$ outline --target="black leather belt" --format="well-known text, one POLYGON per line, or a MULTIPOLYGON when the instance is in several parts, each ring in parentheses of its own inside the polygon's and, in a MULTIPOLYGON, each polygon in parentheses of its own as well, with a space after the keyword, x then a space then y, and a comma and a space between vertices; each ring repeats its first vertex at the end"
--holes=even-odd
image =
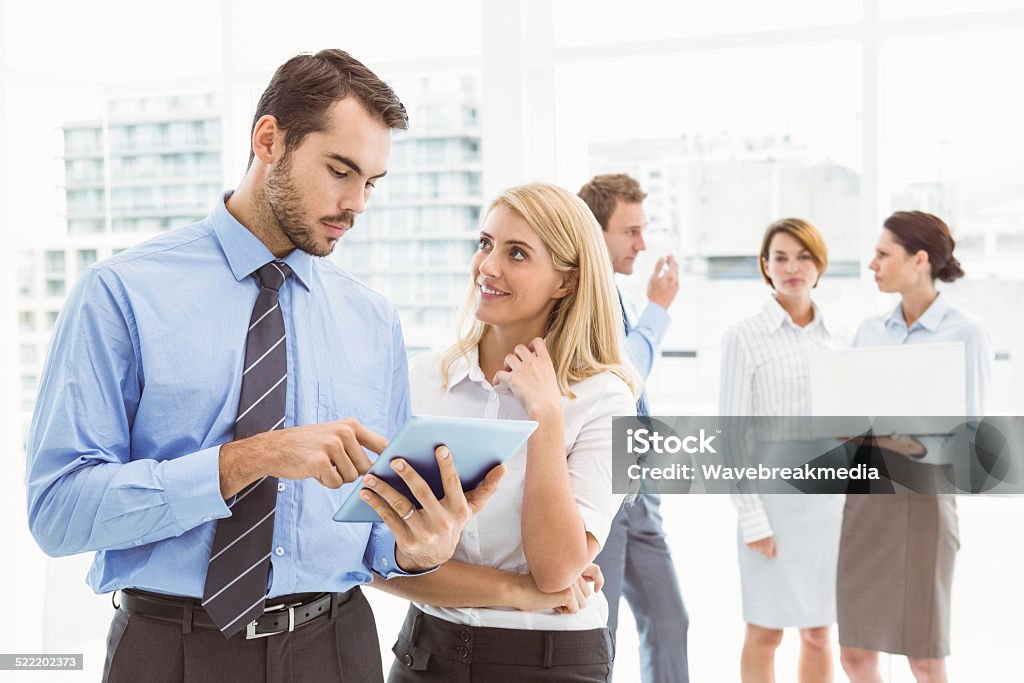
MULTIPOLYGON (((260 638, 290 632, 315 620, 331 613, 332 600, 338 597, 341 603, 346 601, 346 594, 322 593, 309 593, 272 599, 261 616, 248 624, 245 633, 245 639, 260 638)), ((200 604, 200 600, 152 593, 133 589, 121 590, 120 608, 129 613, 161 621, 185 625, 190 622, 190 627, 220 630, 200 604)))

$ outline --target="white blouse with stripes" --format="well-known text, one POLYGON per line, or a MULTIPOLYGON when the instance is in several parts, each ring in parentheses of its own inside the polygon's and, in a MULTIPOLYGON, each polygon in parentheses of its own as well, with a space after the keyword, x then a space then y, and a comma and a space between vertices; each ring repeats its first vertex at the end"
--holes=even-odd
MULTIPOLYGON (((799 416, 811 414, 811 403, 808 352, 849 347, 850 336, 845 326, 826 320, 815 303, 813 322, 802 328, 795 324, 773 295, 758 314, 742 321, 728 329, 724 335, 719 404, 719 414, 723 416, 799 416)), ((738 510, 740 527, 744 542, 748 543, 772 536, 773 532, 759 494, 736 494, 731 497, 738 510)))

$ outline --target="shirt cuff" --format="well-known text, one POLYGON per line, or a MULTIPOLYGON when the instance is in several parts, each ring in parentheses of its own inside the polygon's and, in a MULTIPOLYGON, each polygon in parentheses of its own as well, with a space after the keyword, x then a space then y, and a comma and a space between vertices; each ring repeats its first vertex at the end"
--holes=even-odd
POLYGON ((660 305, 653 302, 649 302, 643 312, 636 324, 635 327, 647 327, 654 331, 657 337, 659 342, 664 335, 671 321, 668 311, 660 305))
POLYGON ((221 494, 219 460, 220 445, 160 463, 162 471, 161 477, 166 502, 175 520, 184 532, 204 523, 217 519, 229 517, 231 514, 221 494))
POLYGON ((375 523, 371 530, 367 551, 370 555, 368 565, 375 574, 386 580, 396 577, 425 575, 435 571, 437 567, 430 568, 423 571, 407 572, 400 567, 396 558, 396 543, 392 533, 383 523, 375 523))
POLYGON ((636 504, 636 501, 623 503, 625 496, 621 494, 614 494, 614 509, 602 510, 596 507, 577 503, 577 507, 584 525, 585 532, 591 533, 599 544, 599 548, 603 548, 615 516, 618 512, 622 505, 636 504))
POLYGON ((739 511, 739 524, 744 543, 747 544, 773 536, 774 534, 763 506, 759 504, 739 511))

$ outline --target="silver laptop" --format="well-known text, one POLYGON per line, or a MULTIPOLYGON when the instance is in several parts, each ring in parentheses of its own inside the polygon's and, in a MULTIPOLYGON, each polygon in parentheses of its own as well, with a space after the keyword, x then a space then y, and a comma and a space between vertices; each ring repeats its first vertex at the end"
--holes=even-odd
POLYGON ((855 348, 835 351, 809 353, 814 437, 845 436, 863 433, 872 428, 878 435, 896 433, 910 435, 946 434, 964 421, 966 406, 965 350, 962 342, 855 348), (820 419, 829 416, 843 419, 839 421, 820 419))

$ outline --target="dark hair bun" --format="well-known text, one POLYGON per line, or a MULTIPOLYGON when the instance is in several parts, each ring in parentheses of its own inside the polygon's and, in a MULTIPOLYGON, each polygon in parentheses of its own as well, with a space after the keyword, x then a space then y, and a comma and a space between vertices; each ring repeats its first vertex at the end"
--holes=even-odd
POLYGON ((950 257, 949 261, 935 272, 935 277, 944 282, 952 282, 965 276, 965 274, 958 260, 954 257, 950 257))
POLYGON ((936 216, 920 211, 896 211, 885 221, 884 227, 892 233, 895 241, 902 245, 909 254, 914 254, 922 250, 928 253, 932 279, 939 279, 945 282, 952 282, 964 276, 960 263, 953 254, 955 242, 946 223, 936 216))

